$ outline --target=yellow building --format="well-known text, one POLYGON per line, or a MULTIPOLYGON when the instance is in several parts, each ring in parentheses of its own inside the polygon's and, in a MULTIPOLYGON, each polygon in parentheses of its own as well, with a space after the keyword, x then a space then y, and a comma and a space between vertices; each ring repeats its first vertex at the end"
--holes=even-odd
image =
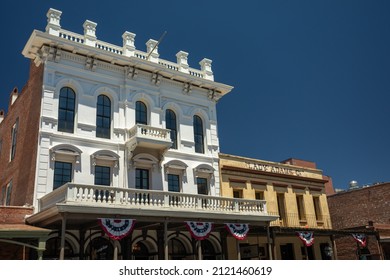
POLYGON ((248 199, 265 200, 268 214, 280 216, 277 220, 272 222, 262 230, 257 227, 253 229, 245 240, 238 241, 228 236, 229 259, 239 258, 244 259, 332 259, 334 243, 329 212, 325 190, 328 178, 322 174, 321 170, 317 169, 315 163, 294 159, 289 159, 281 163, 272 162, 224 154, 220 154, 220 161, 221 195, 225 197, 248 199), (298 237, 298 232, 313 232, 314 244, 310 246, 305 246, 304 242, 298 237))

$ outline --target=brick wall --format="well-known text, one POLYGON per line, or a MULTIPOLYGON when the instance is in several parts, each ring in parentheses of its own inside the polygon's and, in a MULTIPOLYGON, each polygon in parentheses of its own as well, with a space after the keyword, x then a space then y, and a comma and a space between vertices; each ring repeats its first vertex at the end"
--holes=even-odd
POLYGON ((328 196, 328 204, 332 220, 333 228, 336 229, 340 229, 351 228, 368 225, 368 221, 379 224, 390 224, 390 183, 386 183, 378 185, 362 188, 347 191, 328 196))
POLYGON ((0 190, 8 184, 12 178, 11 205, 20 206, 33 203, 34 184, 38 137, 39 121, 41 105, 42 88, 43 80, 43 65, 36 67, 31 61, 30 68, 30 76, 26 85, 20 93, 13 91, 10 98, 11 100, 13 95, 18 97, 11 106, 11 102, 4 120, 0 124, 0 141, 2 141, 2 147, 0 155, 0 190), (10 162, 11 138, 11 130, 17 119, 19 118, 15 158, 10 162))
POLYGON ((311 168, 316 169, 316 163, 314 162, 303 160, 293 158, 289 158, 281 162, 282 163, 289 164, 293 165, 307 168, 311 168))
POLYGON ((26 215, 30 215, 33 214, 33 208, 29 207, 24 207, 4 206, 0 206, 0 224, 24 224, 25 220, 24 219, 26 215))
MULTIPOLYGON (((357 242, 353 239, 352 235, 350 236, 344 236, 336 237, 335 239, 337 250, 337 255, 339 260, 357 260, 358 258, 357 250, 358 250, 357 242)), ((371 256, 368 258, 375 259, 380 259, 380 254, 377 242, 375 235, 367 235, 367 247, 371 256)), ((361 244, 359 246, 360 250, 362 250, 361 244)), ((362 253, 364 251, 359 251, 362 253)))
MULTIPOLYGON (((390 225, 390 183, 386 183, 357 189, 354 189, 328 196, 328 205, 331 216, 333 228, 335 229, 366 228, 371 221, 375 230, 375 224, 390 225)), ((357 250, 356 241, 350 236, 336 238, 336 244, 339 259, 357 259, 356 250, 357 250)), ((379 259, 380 252, 378 246, 377 237, 374 235, 368 235, 368 249, 373 259, 379 259)), ((382 245, 382 250, 385 257, 390 253, 382 245)), ((381 236, 381 230, 378 235, 381 236)))

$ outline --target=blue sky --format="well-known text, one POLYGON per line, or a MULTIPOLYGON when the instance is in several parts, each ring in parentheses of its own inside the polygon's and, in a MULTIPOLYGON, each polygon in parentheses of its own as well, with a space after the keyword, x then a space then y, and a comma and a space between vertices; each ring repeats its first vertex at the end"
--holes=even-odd
POLYGON ((82 34, 84 21, 88 19, 97 23, 97 39, 122 46, 122 35, 125 30, 136 34, 136 49, 145 50, 145 43, 149 38, 157 39, 167 30, 166 36, 159 47, 160 58, 176 61, 176 53, 180 50, 188 51, 190 67, 199 68, 198 62, 205 57, 213 59, 213 69, 216 81, 234 86, 233 91, 220 100, 217 106, 220 144, 221 152, 278 162, 291 157, 317 162, 317 167, 332 177, 335 188, 346 188, 350 180, 357 180, 360 185, 390 181, 389 121, 390 117, 390 1, 217 1, 149 1, 15 1, 3 3, 0 12, 0 21, 2 62, 0 68, 0 108, 7 109, 9 94, 15 85, 20 89, 27 82, 29 63, 21 52, 33 29, 44 30, 46 25, 46 12, 51 7, 62 11, 61 26, 65 29, 82 34))

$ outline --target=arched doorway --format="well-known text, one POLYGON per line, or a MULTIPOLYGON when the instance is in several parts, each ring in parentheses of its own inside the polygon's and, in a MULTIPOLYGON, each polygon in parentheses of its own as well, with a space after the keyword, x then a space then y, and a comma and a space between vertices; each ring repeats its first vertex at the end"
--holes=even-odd
POLYGON ((185 259, 188 255, 185 244, 183 242, 181 239, 175 237, 170 239, 169 238, 168 245, 169 250, 168 251, 169 255, 169 259, 174 260, 180 260, 185 259))
POLYGON ((217 260, 216 251, 212 242, 206 239, 204 241, 203 239, 201 243, 202 249, 202 258, 205 260, 217 260))
MULTIPOLYGON (((48 239, 46 242, 46 249, 43 253, 43 259, 46 260, 50 260, 59 259, 61 246, 61 238, 59 237, 55 237, 48 239)), ((64 259, 73 259, 75 256, 74 251, 69 241, 65 240, 64 255, 64 259)))
POLYGON ((85 255, 87 256, 87 259, 94 260, 112 260, 114 255, 114 247, 109 240, 103 237, 96 237, 89 243, 86 249, 85 255))

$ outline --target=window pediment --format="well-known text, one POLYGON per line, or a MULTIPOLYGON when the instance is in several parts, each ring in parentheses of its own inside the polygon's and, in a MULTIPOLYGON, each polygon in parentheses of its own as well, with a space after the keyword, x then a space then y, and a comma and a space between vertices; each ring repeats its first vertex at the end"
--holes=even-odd
POLYGON ((119 155, 111 151, 105 150, 101 151, 98 151, 91 155, 91 161, 93 166, 100 165, 98 164, 113 166, 116 168, 120 167, 119 166, 119 155))
POLYGON ((51 160, 55 161, 59 159, 67 159, 76 163, 80 163, 82 151, 78 148, 74 146, 65 144, 61 144, 51 148, 50 150, 51 160))

